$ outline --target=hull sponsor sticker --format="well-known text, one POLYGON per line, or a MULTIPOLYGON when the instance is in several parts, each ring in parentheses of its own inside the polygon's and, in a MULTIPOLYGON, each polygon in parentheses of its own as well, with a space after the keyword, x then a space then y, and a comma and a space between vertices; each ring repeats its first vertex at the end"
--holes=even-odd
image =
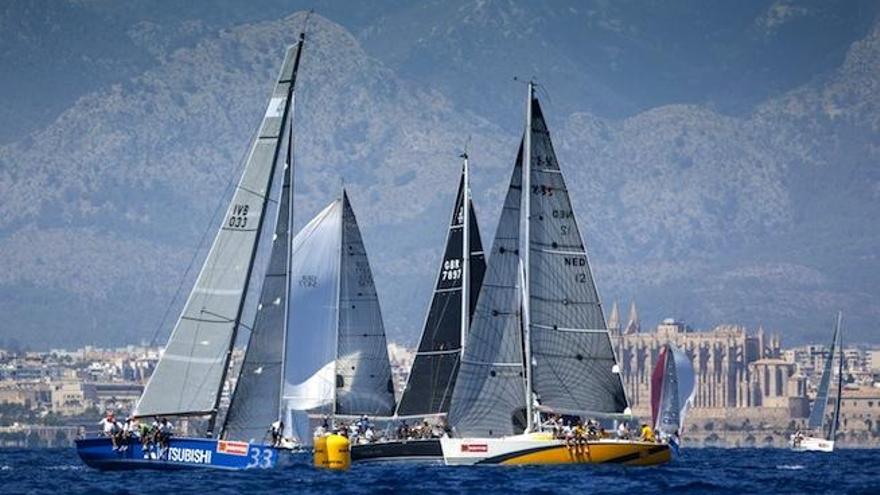
POLYGON ((461 452, 474 453, 486 453, 488 450, 488 444, 461 444, 461 452))
POLYGON ((247 442, 229 441, 219 440, 217 446, 217 452, 223 454, 241 456, 247 456, 249 449, 249 443, 247 442))
POLYGON ((168 453, 168 460, 174 462, 201 464, 211 464, 212 453, 210 450, 194 448, 180 447, 170 447, 168 453))

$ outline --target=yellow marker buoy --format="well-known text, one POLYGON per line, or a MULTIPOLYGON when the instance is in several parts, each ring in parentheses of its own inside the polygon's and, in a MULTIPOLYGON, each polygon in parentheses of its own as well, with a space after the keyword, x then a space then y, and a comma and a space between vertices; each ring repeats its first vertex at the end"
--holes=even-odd
POLYGON ((319 468, 325 468, 329 467, 328 459, 327 442, 327 436, 319 436, 314 438, 313 445, 313 457, 314 467, 319 468))
POLYGON ((349 469, 351 464, 350 443, 348 439, 341 435, 333 434, 325 438, 325 448, 327 459, 327 467, 332 470, 345 470, 349 469))

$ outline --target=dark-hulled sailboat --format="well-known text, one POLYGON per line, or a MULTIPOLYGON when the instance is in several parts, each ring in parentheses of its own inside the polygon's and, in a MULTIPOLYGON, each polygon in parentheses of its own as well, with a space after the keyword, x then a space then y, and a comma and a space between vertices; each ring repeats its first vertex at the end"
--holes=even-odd
MULTIPOLYGON (((445 249, 439 269, 431 302, 426 317, 419 346, 403 393, 395 411, 395 419, 415 421, 430 417, 433 422, 442 422, 449 409, 450 400, 460 365, 461 354, 485 271, 485 261, 476 214, 470 196, 468 155, 464 152, 461 178, 448 230, 445 249)), ((438 438, 393 441, 352 445, 352 461, 417 461, 442 462, 442 452, 438 438)))
POLYGON ((514 169, 490 255, 485 280, 479 296, 450 405, 449 420, 454 436, 440 439, 446 464, 563 464, 608 462, 644 465, 668 462, 670 455, 668 444, 614 439, 586 439, 573 446, 544 428, 541 419, 555 414, 590 418, 627 419, 631 417, 618 367, 582 239, 569 196, 532 83, 529 82, 524 137, 514 169))
POLYGON ((301 33, 297 44, 288 49, 257 136, 251 146, 245 166, 226 214, 157 366, 132 415, 146 422, 154 418, 208 418, 206 438, 172 436, 164 447, 155 442, 142 444, 138 437, 127 440, 124 447, 114 448, 109 437, 79 439, 76 443, 78 455, 90 467, 116 470, 213 468, 232 470, 276 467, 285 452, 267 443, 264 432, 279 416, 281 372, 284 355, 281 343, 288 328, 286 319, 292 202, 293 163, 292 159, 295 86, 305 35, 301 33), (262 282, 260 301, 241 374, 222 428, 215 432, 220 413, 220 401, 237 335, 240 329, 249 327, 242 320, 249 290, 256 290, 256 283, 262 282), (258 281, 254 267, 260 245, 267 237, 265 217, 274 197, 278 206, 268 268, 263 279, 258 281), (286 133, 287 151, 282 171, 275 172, 286 133))

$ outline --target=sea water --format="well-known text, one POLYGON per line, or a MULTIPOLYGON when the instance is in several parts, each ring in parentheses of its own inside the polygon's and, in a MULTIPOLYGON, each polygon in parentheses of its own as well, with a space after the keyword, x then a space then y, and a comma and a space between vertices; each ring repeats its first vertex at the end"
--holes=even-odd
POLYGON ((0 493, 93 494, 234 494, 282 493, 294 495, 318 493, 348 494, 389 493, 476 493, 482 495, 546 494, 565 493, 584 495, 590 494, 695 493, 810 493, 880 494, 880 450, 838 450, 832 454, 798 453, 777 449, 684 449, 681 458, 665 466, 641 468, 607 465, 505 467, 500 466, 449 467, 435 465, 355 464, 349 472, 319 471, 304 463, 272 471, 224 472, 213 470, 169 472, 148 471, 100 472, 84 466, 72 449, 0 450, 0 493))

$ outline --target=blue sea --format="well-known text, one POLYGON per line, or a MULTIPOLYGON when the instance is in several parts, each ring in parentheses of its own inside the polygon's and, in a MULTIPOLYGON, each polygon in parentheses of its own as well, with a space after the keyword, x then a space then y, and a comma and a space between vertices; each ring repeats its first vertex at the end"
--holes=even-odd
POLYGON ((645 493, 809 493, 880 494, 880 450, 840 450, 832 454, 793 453, 785 450, 765 449, 689 449, 674 463, 662 467, 640 468, 613 466, 508 467, 499 466, 457 467, 422 465, 361 464, 344 473, 319 471, 304 463, 269 472, 148 472, 99 472, 83 466, 73 449, 0 450, 0 494, 57 494, 226 494, 289 493, 294 495, 317 493, 353 494, 366 493, 473 493, 493 495, 577 493, 581 495, 594 493, 635 495, 645 493))

